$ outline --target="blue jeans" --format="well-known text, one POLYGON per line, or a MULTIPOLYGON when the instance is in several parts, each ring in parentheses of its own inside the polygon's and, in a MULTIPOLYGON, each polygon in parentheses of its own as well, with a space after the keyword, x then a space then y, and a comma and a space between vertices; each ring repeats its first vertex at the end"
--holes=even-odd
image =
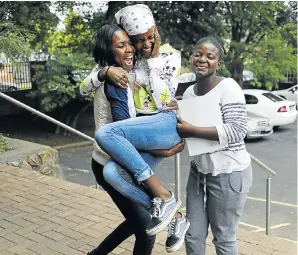
POLYGON ((176 129, 177 121, 175 112, 171 111, 165 111, 154 115, 146 116, 129 119, 108 124, 96 131, 95 138, 100 147, 118 163, 126 168, 134 177, 139 183, 149 178, 154 174, 151 168, 142 157, 138 151, 139 150, 148 151, 158 149, 170 149, 181 141, 176 129))
MULTIPOLYGON (((103 170, 103 174, 105 181, 111 185, 117 191, 124 196, 128 198, 132 201, 141 205, 146 208, 149 208, 151 205, 151 198, 147 195, 148 191, 146 188, 142 188, 143 186, 138 184, 127 171, 127 170, 123 168, 119 165, 113 160, 109 160, 105 165, 103 170)), ((148 153, 142 152, 140 154, 145 161, 151 169, 154 169, 159 162, 164 158, 160 157, 156 157, 148 153)))

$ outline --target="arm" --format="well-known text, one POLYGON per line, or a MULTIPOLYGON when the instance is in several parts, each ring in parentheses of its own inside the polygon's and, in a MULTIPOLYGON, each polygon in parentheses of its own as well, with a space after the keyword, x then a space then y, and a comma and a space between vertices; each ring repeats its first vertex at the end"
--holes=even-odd
POLYGON ((131 118, 136 116, 136 113, 133 101, 133 96, 131 91, 130 88, 124 89, 120 88, 109 82, 106 82, 104 86, 104 92, 109 103, 111 108, 111 111, 113 122, 131 118))
POLYGON ((180 137, 187 138, 193 137, 194 138, 200 138, 215 141, 219 141, 218 133, 216 127, 198 127, 194 126, 187 122, 182 120, 181 118, 177 116, 178 123, 177 126, 177 130, 180 137))
POLYGON ((234 79, 229 78, 228 84, 226 84, 226 89, 222 97, 221 104, 222 102, 221 109, 223 116, 223 122, 224 124, 216 126, 217 132, 218 132, 219 140, 220 144, 233 143, 243 141, 246 135, 247 131, 247 115, 246 104, 243 92, 238 83, 234 79))
POLYGON ((107 66, 103 68, 98 65, 96 65, 94 69, 92 71, 83 81, 80 85, 80 93, 84 96, 88 95, 93 92, 99 87, 104 85, 104 81, 108 79, 114 84, 121 88, 126 88, 127 86, 128 80, 127 76, 126 71, 121 68, 122 67, 107 66))
MULTIPOLYGON (((98 75, 99 74, 102 72, 99 71, 103 68, 98 65, 96 65, 89 75, 84 79, 80 85, 80 91, 81 95, 86 96, 93 92, 99 87, 103 85, 105 77, 100 76, 99 78, 98 75)), ((106 68, 104 68, 103 72, 104 74, 106 68)))
POLYGON ((181 137, 190 137, 201 138, 209 140, 217 141, 221 144, 233 143, 241 141, 245 138, 247 130, 247 117, 245 101, 244 97, 243 92, 237 83, 233 80, 229 78, 229 84, 226 84, 225 92, 223 94, 221 100, 221 109, 223 116, 223 122, 224 124, 213 127, 196 127, 178 118, 178 123, 177 128, 178 132, 181 137))
POLYGON ((151 155, 163 157, 170 157, 175 155, 176 154, 180 152, 184 149, 185 143, 183 139, 182 142, 181 142, 170 149, 168 150, 154 150, 148 151, 151 155))

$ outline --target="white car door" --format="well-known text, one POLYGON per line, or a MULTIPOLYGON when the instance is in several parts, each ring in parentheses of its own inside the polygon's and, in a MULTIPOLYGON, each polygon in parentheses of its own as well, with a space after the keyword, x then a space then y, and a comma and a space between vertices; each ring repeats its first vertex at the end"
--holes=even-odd
POLYGON ((260 114, 268 116, 270 118, 271 118, 275 115, 274 108, 271 102, 265 98, 260 94, 261 95, 251 94, 245 92, 245 98, 247 106, 247 110, 252 112, 256 114, 260 114))

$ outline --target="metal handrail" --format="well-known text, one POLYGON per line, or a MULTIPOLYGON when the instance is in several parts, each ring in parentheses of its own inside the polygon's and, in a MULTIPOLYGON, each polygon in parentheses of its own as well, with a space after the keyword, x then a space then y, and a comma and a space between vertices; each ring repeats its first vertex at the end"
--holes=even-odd
MULTIPOLYGON (((0 97, 7 100, 12 103, 33 113, 57 125, 90 141, 94 142, 94 138, 91 137, 59 121, 21 102, 1 92, 0 93, 0 97)), ((275 172, 255 157, 250 154, 252 161, 259 165, 260 167, 268 172, 268 175, 266 183, 266 235, 270 235, 271 205, 271 176, 275 176, 277 172, 275 172)), ((181 188, 180 167, 180 152, 174 156, 175 172, 175 191, 178 199, 182 198, 181 197, 181 188)))

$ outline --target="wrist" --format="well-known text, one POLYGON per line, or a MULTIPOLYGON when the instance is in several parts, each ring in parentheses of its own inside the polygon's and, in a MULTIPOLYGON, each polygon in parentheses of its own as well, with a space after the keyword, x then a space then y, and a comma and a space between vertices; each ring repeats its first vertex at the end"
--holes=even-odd
POLYGON ((108 69, 109 66, 107 66, 103 68, 98 72, 98 80, 102 82, 106 80, 106 73, 108 69))

